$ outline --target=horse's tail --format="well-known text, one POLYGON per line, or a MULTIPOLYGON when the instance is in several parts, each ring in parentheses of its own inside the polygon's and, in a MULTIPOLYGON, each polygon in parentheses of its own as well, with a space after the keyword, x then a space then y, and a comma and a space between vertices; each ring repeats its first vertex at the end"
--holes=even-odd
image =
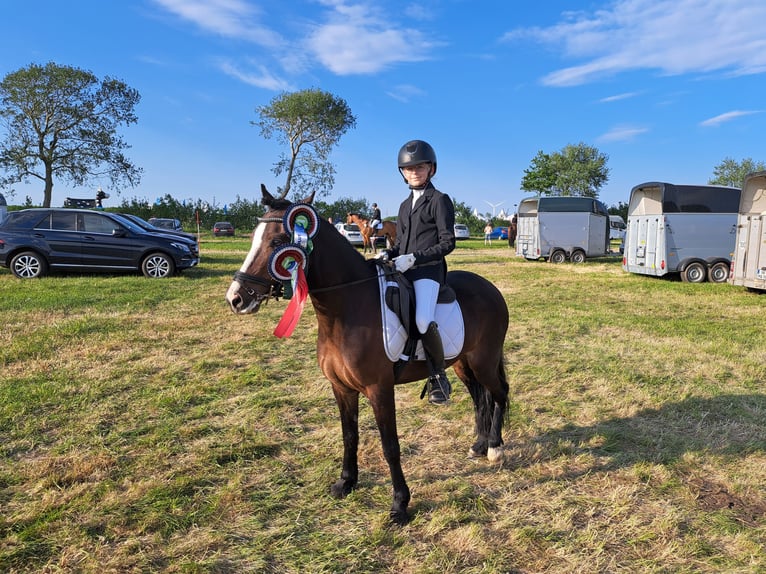
MULTIPOLYGON (((473 400, 476 411, 476 421, 490 421, 494 413, 496 404, 488 385, 483 385, 476 377, 472 370, 468 369, 469 379, 463 381, 467 388, 473 400)), ((497 366, 497 378, 500 384, 500 393, 504 402, 503 422, 507 425, 510 421, 509 402, 510 387, 508 383, 504 357, 501 356, 497 366)))
POLYGON ((505 358, 501 356, 498 366, 498 378, 500 381, 502 390, 505 397, 504 422, 506 425, 510 423, 510 407, 509 403, 510 391, 510 387, 508 382, 505 362, 505 358))

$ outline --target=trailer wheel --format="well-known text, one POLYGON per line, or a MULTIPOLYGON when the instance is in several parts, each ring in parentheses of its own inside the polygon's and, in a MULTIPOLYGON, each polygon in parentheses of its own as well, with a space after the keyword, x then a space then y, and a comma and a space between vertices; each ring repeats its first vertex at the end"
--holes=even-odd
POLYGON ((707 274, 708 280, 713 283, 725 283, 728 278, 730 265, 725 262, 721 262, 719 261, 710 267, 707 274))
POLYGON ((705 282, 707 275, 706 267, 702 262, 693 261, 680 273, 682 281, 692 283, 701 283, 705 282))
POLYGON ((586 255, 584 251, 578 249, 578 250, 573 251, 570 257, 570 261, 573 263, 579 264, 584 262, 586 258, 586 255))
POLYGON ((559 264, 565 262, 566 258, 566 255, 564 251, 560 249, 556 249, 550 254, 549 261, 552 263, 559 264))

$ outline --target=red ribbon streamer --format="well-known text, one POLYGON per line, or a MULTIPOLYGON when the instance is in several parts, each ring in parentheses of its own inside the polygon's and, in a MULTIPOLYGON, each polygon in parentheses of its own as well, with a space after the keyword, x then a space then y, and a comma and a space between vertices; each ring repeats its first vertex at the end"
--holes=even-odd
POLYGON ((297 273, 297 278, 294 290, 293 296, 288 305, 273 334, 279 338, 289 337, 293 332, 303 311, 308 292, 307 282, 302 267, 298 264, 297 273))

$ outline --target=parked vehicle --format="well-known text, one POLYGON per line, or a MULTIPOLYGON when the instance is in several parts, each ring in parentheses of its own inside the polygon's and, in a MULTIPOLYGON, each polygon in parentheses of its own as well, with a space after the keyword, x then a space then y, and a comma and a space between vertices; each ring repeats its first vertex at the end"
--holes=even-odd
POLYGON ((609 215, 610 228, 609 237, 610 241, 613 240, 620 241, 624 240, 627 226, 624 220, 621 216, 617 215, 609 215))
POLYGON ((235 229, 233 225, 229 222, 216 222, 213 227, 213 234, 215 237, 226 236, 235 236, 235 229))
POLYGON ((728 280, 732 285, 744 286, 749 290, 766 291, 766 170, 749 174, 745 177, 739 203, 736 229, 734 253, 730 268, 730 274, 728 280))
POLYGON ((165 229, 152 225, 142 218, 132 214, 120 213, 119 216, 126 218, 147 231, 158 233, 162 233, 180 236, 197 242, 197 235, 184 231, 165 229))
POLYGON ((517 225, 516 254, 531 260, 543 258, 553 263, 562 263, 568 259, 574 263, 582 263, 588 257, 604 256, 609 253, 609 218, 606 207, 602 202, 593 198, 581 197, 535 197, 524 199, 519 203, 517 225))
POLYGON ((493 228, 492 232, 489 234, 489 238, 491 239, 508 240, 508 235, 509 227, 502 227, 498 226, 493 228))
POLYGON ((109 212, 63 208, 37 208, 12 212, 0 225, 0 266, 9 268, 16 277, 24 279, 45 276, 50 270, 67 271, 100 271, 104 272, 141 271, 146 277, 159 278, 172 276, 175 272, 198 265, 199 253, 196 241, 173 235, 146 231, 128 219, 109 212))
POLYGON ((715 283, 723 283, 728 279, 735 242, 737 219, 741 192, 739 188, 708 185, 678 185, 662 182, 648 182, 635 186, 631 191, 628 212, 627 230, 622 266, 625 271, 644 275, 659 276, 678 273, 684 282, 699 283, 708 280, 715 283))
POLYGON ((352 245, 359 246, 364 244, 364 240, 361 233, 360 229, 357 224, 341 223, 334 224, 336 228, 352 245))
POLYGON ((470 239, 470 231, 467 225, 463 224, 454 224, 454 231, 456 240, 470 239))
POLYGON ((182 231, 182 226, 181 221, 177 219, 167 218, 149 218, 148 223, 156 227, 169 230, 176 231, 182 231))

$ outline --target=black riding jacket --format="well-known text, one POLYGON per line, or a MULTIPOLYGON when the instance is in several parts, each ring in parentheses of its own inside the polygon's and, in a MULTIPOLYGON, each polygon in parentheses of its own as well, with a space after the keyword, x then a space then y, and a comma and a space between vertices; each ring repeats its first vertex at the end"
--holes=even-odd
POLYGON ((445 281, 447 268, 445 258, 455 247, 454 222, 454 205, 449 196, 439 191, 429 182, 413 209, 413 194, 411 193, 400 206, 397 219, 397 235, 395 245, 389 252, 389 258, 411 253, 415 256, 415 265, 404 274, 411 281, 424 278, 429 278, 443 284, 445 281))

